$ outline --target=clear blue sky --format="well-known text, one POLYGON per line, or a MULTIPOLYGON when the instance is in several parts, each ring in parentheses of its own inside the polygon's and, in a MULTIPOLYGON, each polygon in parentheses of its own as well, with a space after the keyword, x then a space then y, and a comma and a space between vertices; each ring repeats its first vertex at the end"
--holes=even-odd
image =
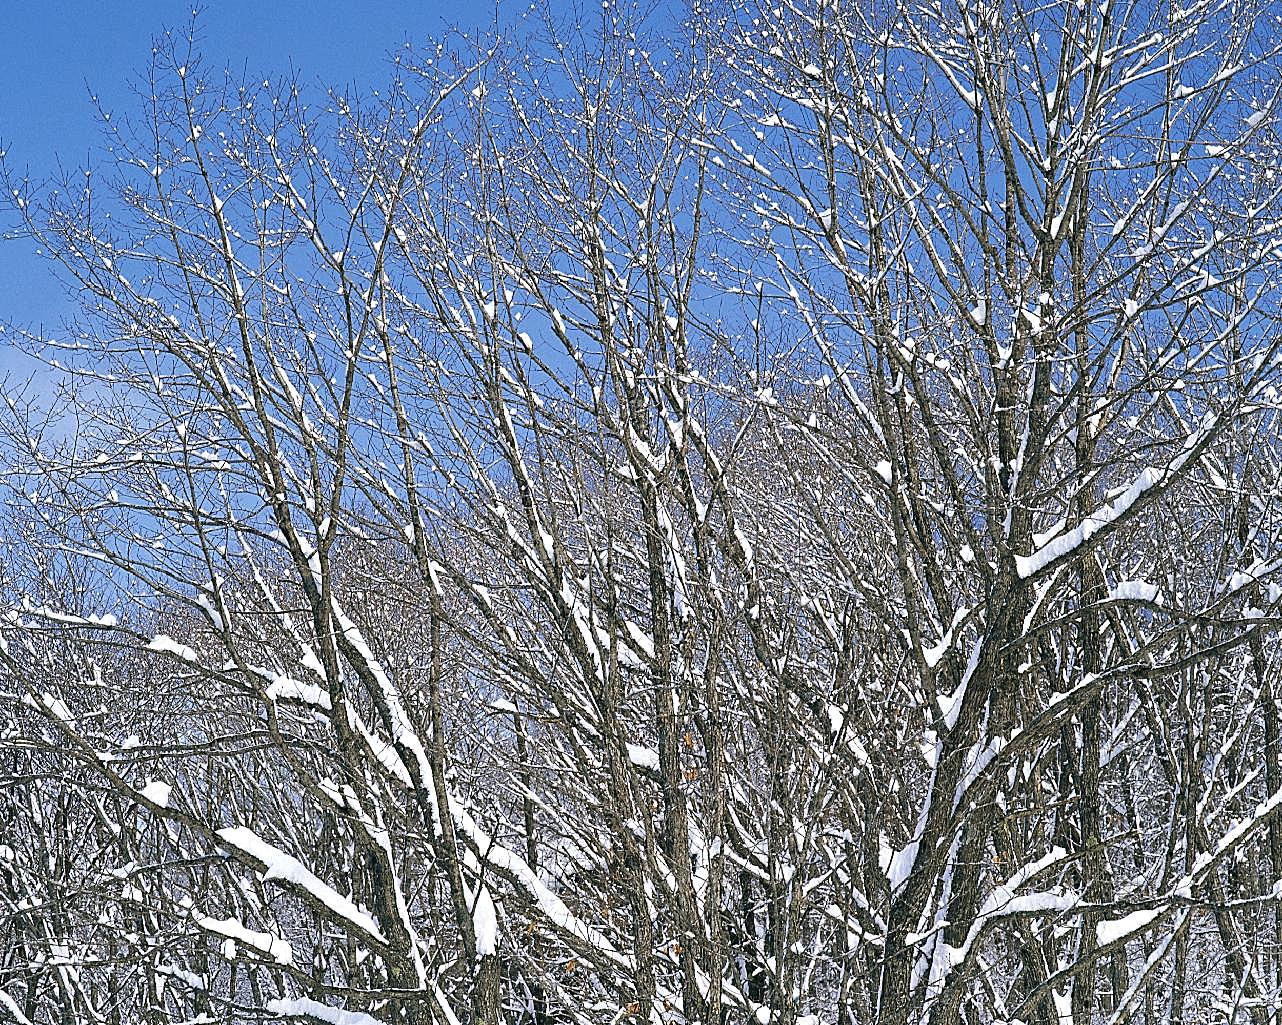
MULTIPOLYGON (((59 165, 79 167, 99 144, 98 125, 89 92, 95 93, 108 109, 124 113, 137 103, 129 84, 149 61, 152 38, 168 27, 182 33, 189 26, 193 5, 175 0, 0 0, 0 148, 6 148, 11 165, 28 169, 34 181, 48 177, 59 165)), ((497 17, 509 18, 529 7, 509 0, 283 0, 212 0, 202 5, 198 25, 207 64, 269 75, 295 67, 305 81, 375 87, 390 76, 385 55, 408 39, 418 44, 442 35, 449 27, 471 30, 493 27, 497 17)), ((29 243, 0 239, 0 320, 22 326, 55 325, 69 306, 29 243)), ((0 375, 16 363, 0 349, 0 375)), ((0 220, 0 232, 13 226, 0 220)))

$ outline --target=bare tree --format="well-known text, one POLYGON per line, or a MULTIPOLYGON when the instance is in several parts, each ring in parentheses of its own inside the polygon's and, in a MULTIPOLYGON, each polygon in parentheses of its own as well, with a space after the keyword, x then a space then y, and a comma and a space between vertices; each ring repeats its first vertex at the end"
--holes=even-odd
POLYGON ((7 175, 11 209, 81 294, 85 313, 61 338, 28 341, 69 368, 58 406, 6 405, 10 537, 0 583, 0 699, 15 723, 3 736, 0 1007, 19 1021, 621 1022, 898 1023, 1267 1020, 1282 994, 1282 788, 1273 625, 1278 613, 1278 161, 1274 8, 1250 3, 852 6, 817 1, 691 10, 683 20, 606 7, 590 30, 402 56, 381 96, 310 99, 291 82, 245 85, 204 70, 188 39, 158 46, 141 119, 111 126, 111 183, 41 191, 7 175))

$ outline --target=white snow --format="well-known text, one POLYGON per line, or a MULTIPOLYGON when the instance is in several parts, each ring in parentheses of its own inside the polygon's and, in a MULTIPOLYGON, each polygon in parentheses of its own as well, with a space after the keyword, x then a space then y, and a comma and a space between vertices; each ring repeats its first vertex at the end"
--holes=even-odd
POLYGON ((1086 517, 1077 527, 1048 540, 1027 556, 1016 556, 1016 567, 1020 577, 1026 579, 1036 574, 1053 562, 1072 553, 1102 529, 1118 521, 1136 505, 1147 492, 1166 483, 1176 474, 1214 425, 1214 418, 1208 415, 1199 429, 1186 440, 1182 451, 1165 468, 1147 467, 1111 502, 1086 517))
POLYGON ((952 622, 937 644, 928 648, 924 648, 922 654, 928 668, 934 669, 952 646, 956 630, 971 610, 961 606, 955 612, 952 622))
POLYGON ((653 638, 637 624, 627 619, 624 626, 632 647, 648 660, 653 661, 655 654, 653 638))
POLYGON ((340 894, 313 874, 294 857, 267 843, 246 827, 231 827, 217 830, 218 837, 227 845, 240 851, 264 865, 262 873, 264 881, 277 879, 290 883, 379 943, 384 945, 387 941, 371 916, 360 909, 348 898, 340 894))
POLYGON ((2 1008, 11 1014, 16 1025, 32 1025, 30 1020, 23 1013, 17 1002, 3 991, 0 991, 0 1008, 2 1008))
POLYGON ((641 745, 629 743, 627 748, 630 761, 637 767, 658 771, 660 766, 659 754, 651 748, 641 745))
POLYGON ((324 688, 316 684, 307 684, 282 674, 264 671, 262 675, 272 679, 266 691, 268 697, 274 700, 295 700, 329 711, 332 707, 330 696, 324 688))
POLYGON ((1053 914, 1077 907, 1080 898, 1072 891, 1057 887, 1049 890, 1017 895, 1016 890, 1041 873, 1067 857, 1063 848, 1055 847, 1036 861, 1023 865, 993 890, 984 901, 960 947, 946 947, 943 952, 947 971, 963 966, 986 930, 996 921, 1014 915, 1053 914))
POLYGON ((494 840, 464 808, 452 801, 451 814, 462 833, 469 837, 486 862, 510 878, 535 900, 543 913, 556 927, 591 945, 616 964, 631 969, 632 960, 617 951, 610 942, 589 924, 576 916, 558 895, 552 892, 521 857, 494 840))
POLYGON ((195 602, 202 610, 208 618, 215 629, 222 630, 227 629, 221 614, 210 596, 199 592, 195 597, 195 602))
POLYGON ((308 1017, 332 1025, 384 1025, 380 1021, 365 1013, 332 1007, 307 998, 294 998, 290 999, 271 999, 266 1005, 268 1012, 284 1017, 308 1017))
POLYGON ((1096 939, 1099 946, 1103 947, 1142 930, 1167 910, 1161 907, 1154 909, 1144 909, 1133 912, 1120 919, 1112 919, 1101 921, 1096 925, 1096 939))
POLYGON ((1222 836, 1214 849, 1202 852, 1195 860, 1191 870, 1172 889, 1173 893, 1187 895, 1194 883, 1200 880, 1216 862, 1230 852, 1249 835, 1268 821, 1282 806, 1282 787, 1268 798, 1256 806, 1254 811, 1231 828, 1222 836))
POLYGON ((364 663, 367 670, 379 689, 385 705, 394 742, 404 747, 414 758, 418 772, 417 784, 426 786, 432 777, 429 761, 424 748, 406 713, 398 690, 369 646, 359 628, 348 618, 335 600, 333 604, 334 617, 344 637, 364 663))
POLYGON ((76 721, 69 708, 61 698, 46 691, 41 696, 45 708, 60 720, 74 728, 76 721))
POLYGON ((476 949, 478 956, 487 956, 495 953, 497 949, 497 919, 495 906, 488 888, 482 884, 479 888, 474 902, 473 919, 476 941, 476 949))
POLYGON ((162 807, 167 807, 172 789, 170 785, 162 781, 151 781, 139 792, 143 798, 162 807))
POLYGON ((220 920, 209 918, 197 918, 197 925, 206 930, 241 944, 269 957, 280 965, 291 965, 293 961, 293 953, 291 945, 286 941, 269 933, 253 931, 234 918, 229 918, 220 920))
POLYGON ((300 662, 302 666, 312 672, 323 680, 326 679, 325 671, 314 649, 309 646, 305 646, 300 657, 300 662))
POLYGON ((1142 580, 1122 580, 1109 591, 1109 598, 1115 600, 1133 600, 1157 603, 1161 600, 1160 588, 1150 583, 1142 580))
POLYGON ((945 727, 950 730, 955 727, 970 680, 978 666, 979 657, 983 641, 982 635, 973 641, 965 672, 955 692, 937 694, 936 700, 944 719, 945 727))
POLYGON ((920 842, 919 838, 914 838, 903 848, 892 854, 886 867, 886 874, 891 892, 897 891, 910 876, 916 861, 920 842))
POLYGON ((192 990, 203 991, 207 989, 205 979, 176 965, 168 964, 161 964, 156 966, 159 973, 173 977, 181 982, 192 990))
POLYGON ((171 654, 187 662, 197 662, 196 652, 191 647, 181 644, 164 633, 155 635, 147 646, 148 650, 163 653, 171 654))
POLYGON ((393 746, 374 734, 358 715, 352 706, 348 705, 348 720, 351 727, 361 737, 370 753, 385 770, 407 788, 414 787, 409 771, 393 746))

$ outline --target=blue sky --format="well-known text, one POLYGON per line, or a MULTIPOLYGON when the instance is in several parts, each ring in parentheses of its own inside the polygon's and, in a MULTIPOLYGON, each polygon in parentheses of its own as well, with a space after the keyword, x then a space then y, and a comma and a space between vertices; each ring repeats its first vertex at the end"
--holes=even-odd
MULTIPOLYGON (((163 0, 0 0, 0 148, 6 149, 11 166, 27 170, 34 181, 45 179, 61 166, 80 167, 99 145, 98 121, 89 94, 96 94, 107 109, 123 113, 137 107, 130 85, 149 60, 152 38, 168 27, 182 33, 190 23, 193 3, 163 0)), ((208 64, 268 76, 294 67, 306 82, 375 87, 388 77, 386 54, 407 40, 420 43, 443 34, 451 25, 466 30, 492 27, 497 19, 529 8, 509 0, 470 3, 458 0, 214 0, 202 5, 198 21, 201 50, 208 64)), ((0 239, 0 321, 22 326, 55 326, 69 308, 68 301, 29 242, 0 239)), ((0 349, 0 373, 15 362, 0 349)), ((13 227, 0 219, 0 232, 13 227)))

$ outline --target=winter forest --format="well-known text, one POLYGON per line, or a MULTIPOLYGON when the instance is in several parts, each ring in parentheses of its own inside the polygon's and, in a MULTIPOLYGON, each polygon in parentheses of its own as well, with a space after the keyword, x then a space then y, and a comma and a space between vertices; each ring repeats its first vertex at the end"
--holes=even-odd
POLYGON ((334 91, 228 71, 200 54, 199 27, 158 37, 133 109, 106 117, 92 170, 41 183, 0 159, 0 218, 57 267, 79 313, 57 330, 6 326, 0 341, 44 362, 31 382, 9 376, 0 406, 0 1018, 15 1025, 1127 1025, 1278 1022, 1282 985, 1282 5, 1266 0, 737 0, 632 8, 609 2, 560 21, 533 13, 511 37, 454 36, 393 51, 378 91, 334 91))

